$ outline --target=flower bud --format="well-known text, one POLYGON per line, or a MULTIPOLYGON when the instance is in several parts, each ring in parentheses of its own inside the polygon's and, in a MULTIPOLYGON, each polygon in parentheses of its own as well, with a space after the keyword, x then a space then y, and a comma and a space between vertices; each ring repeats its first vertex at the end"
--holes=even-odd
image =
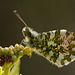
POLYGON ((8 54, 8 50, 9 52, 8 47, 6 47, 2 50, 4 50, 4 53, 8 54))
POLYGON ((15 48, 18 48, 19 46, 19 44, 17 44, 16 43, 15 48))
POLYGON ((17 58, 16 55, 13 55, 12 58, 14 60, 17 58))
POLYGON ((19 55, 23 55, 23 51, 19 51, 19 55))
POLYGON ((14 49, 10 47, 9 49, 9 53, 11 56, 14 55, 14 50, 13 52, 14 49))
POLYGON ((0 45, 0 52, 4 51, 3 50, 3 49, 0 45))

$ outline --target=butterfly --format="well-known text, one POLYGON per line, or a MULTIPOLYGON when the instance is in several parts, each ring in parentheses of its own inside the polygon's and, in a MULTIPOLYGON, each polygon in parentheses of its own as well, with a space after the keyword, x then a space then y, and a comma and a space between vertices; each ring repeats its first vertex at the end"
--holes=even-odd
POLYGON ((28 26, 20 16, 17 12, 16 9, 14 12, 19 19, 25 24, 25 26, 22 30, 23 35, 25 39, 22 40, 22 44, 24 44, 24 45, 29 47, 32 48, 33 52, 37 53, 37 54, 42 56, 47 59, 47 60, 53 64, 55 64, 58 68, 59 66, 59 68, 69 64, 70 63, 75 60, 75 33, 73 32, 68 32, 68 31, 64 29, 60 30, 54 30, 46 32, 39 33, 33 30, 32 28, 28 27, 28 26))

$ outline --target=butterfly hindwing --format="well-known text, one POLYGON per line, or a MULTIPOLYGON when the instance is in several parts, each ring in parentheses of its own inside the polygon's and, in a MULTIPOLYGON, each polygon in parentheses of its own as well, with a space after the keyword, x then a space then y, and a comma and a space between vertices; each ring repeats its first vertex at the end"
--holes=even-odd
POLYGON ((35 49, 34 52, 36 52, 41 55, 47 59, 51 62, 59 67, 61 67, 70 63, 70 62, 74 60, 75 56, 75 33, 73 32, 67 32, 67 30, 52 30, 54 31, 45 32, 41 33, 36 37, 32 40, 33 42, 31 45, 31 47, 35 49))

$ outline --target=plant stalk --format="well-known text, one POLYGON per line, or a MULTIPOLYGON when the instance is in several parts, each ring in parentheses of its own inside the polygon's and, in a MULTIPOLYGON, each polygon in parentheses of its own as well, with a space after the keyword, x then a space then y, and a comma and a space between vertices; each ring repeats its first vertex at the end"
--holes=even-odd
POLYGON ((11 68, 5 68, 4 71, 3 75, 9 75, 10 69, 11 68))

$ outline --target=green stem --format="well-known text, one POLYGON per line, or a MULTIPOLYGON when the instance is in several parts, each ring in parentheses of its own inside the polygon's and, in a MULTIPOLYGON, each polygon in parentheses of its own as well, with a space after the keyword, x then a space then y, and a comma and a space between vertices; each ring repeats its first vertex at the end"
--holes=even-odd
POLYGON ((5 68, 4 71, 3 75, 9 75, 10 69, 11 68, 5 68))
POLYGON ((12 67, 17 61, 20 57, 19 57, 13 62, 15 63, 5 63, 3 67, 4 71, 2 75, 9 75, 10 70, 12 67))

